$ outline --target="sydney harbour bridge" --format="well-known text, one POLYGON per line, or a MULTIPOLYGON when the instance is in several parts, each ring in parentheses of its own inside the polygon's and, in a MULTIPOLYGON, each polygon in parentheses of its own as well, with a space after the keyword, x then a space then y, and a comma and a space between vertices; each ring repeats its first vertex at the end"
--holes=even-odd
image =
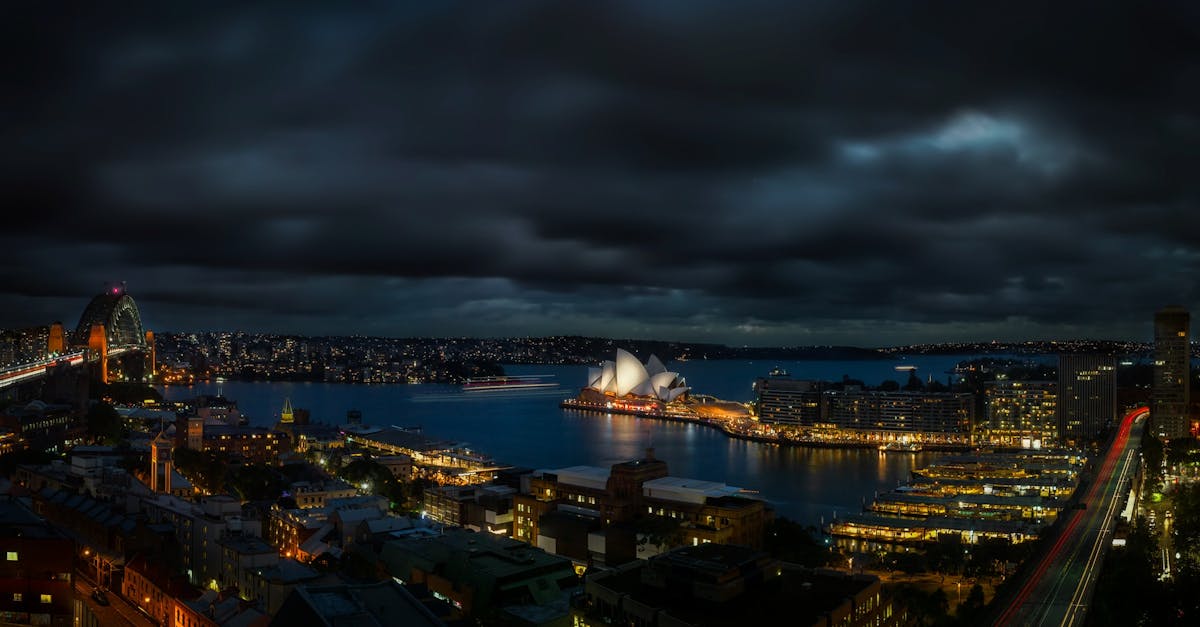
POLYGON ((37 349, 0 369, 0 395, 15 396, 19 391, 67 380, 86 380, 105 384, 118 381, 150 382, 155 368, 153 333, 144 329, 136 302, 126 291, 124 284, 107 288, 90 301, 73 330, 68 330, 58 321, 38 330, 38 337, 44 339, 37 349))

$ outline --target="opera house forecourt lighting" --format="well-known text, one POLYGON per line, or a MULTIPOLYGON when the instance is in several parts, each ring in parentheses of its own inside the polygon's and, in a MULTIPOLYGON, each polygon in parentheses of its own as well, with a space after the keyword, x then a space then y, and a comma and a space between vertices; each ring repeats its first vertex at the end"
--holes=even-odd
POLYGON ((598 402, 617 400, 624 401, 645 401, 661 403, 670 403, 684 399, 689 390, 684 379, 678 373, 668 371, 661 361, 652 354, 644 365, 628 351, 617 349, 615 361, 603 361, 600 368, 589 368, 587 386, 581 391, 580 400, 598 402))

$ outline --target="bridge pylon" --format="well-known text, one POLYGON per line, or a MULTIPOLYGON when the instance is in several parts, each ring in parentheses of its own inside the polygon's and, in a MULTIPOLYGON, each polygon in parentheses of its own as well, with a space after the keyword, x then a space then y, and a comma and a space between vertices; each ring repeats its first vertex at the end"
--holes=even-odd
POLYGON ((156 350, 154 340, 154 335, 153 331, 147 330, 145 332, 145 340, 148 347, 147 355, 148 363, 147 362, 149 375, 151 380, 157 380, 156 350))
POLYGON ((50 325, 48 334, 47 349, 48 354, 53 355, 65 353, 66 345, 65 332, 61 322, 55 322, 50 325))
POLYGON ((104 324, 93 324, 91 328, 88 341, 88 347, 93 355, 97 356, 98 360, 100 381, 105 384, 109 384, 108 369, 108 348, 106 331, 104 324))

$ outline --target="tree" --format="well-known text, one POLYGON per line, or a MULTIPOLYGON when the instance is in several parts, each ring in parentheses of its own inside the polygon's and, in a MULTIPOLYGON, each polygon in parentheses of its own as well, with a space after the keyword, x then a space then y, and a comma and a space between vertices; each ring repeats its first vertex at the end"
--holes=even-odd
POLYGON ((682 545, 685 540, 680 520, 658 516, 645 516, 637 521, 635 529, 639 537, 637 542, 639 546, 650 545, 662 550, 682 545))
POLYGON ((126 382, 114 382, 104 387, 100 392, 102 397, 111 398, 116 404, 130 404, 141 403, 147 400, 153 400, 159 402, 163 400, 161 393, 152 386, 140 383, 126 382))
POLYGON ((956 615, 960 623, 967 624, 976 624, 976 620, 982 615, 985 605, 985 598, 984 591, 981 585, 976 583, 971 588, 965 600, 956 607, 956 615))
POLYGON ((190 480, 193 485, 202 491, 211 494, 224 492, 226 488, 226 479, 229 468, 228 460, 224 457, 212 452, 201 452, 186 448, 178 447, 173 451, 173 458, 175 469, 190 480))
POLYGON ((282 477, 274 469, 263 464, 250 464, 234 469, 228 478, 228 486, 242 501, 251 501, 275 499, 280 497, 286 485, 282 477))
POLYGON ((784 561, 810 567, 827 566, 833 559, 832 551, 822 543, 818 542, 816 531, 811 527, 805 527, 785 517, 777 517, 767 527, 764 539, 764 547, 772 556, 784 561))
POLYGON ((94 440, 109 445, 115 445, 120 441, 124 430, 123 419, 112 405, 104 402, 96 402, 90 406, 86 415, 87 432, 94 440))
POLYGON ((895 589, 895 600, 908 610, 912 624, 921 625, 940 625, 946 623, 949 609, 949 600, 941 586, 929 593, 909 584, 902 584, 895 589))

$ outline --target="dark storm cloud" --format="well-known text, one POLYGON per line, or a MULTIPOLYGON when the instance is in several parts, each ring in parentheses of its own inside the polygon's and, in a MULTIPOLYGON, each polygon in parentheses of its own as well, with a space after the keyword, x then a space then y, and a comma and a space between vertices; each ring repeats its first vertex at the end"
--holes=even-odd
POLYGON ((15 262, 0 269, 6 327, 74 317, 103 282, 126 279, 150 326, 160 329, 227 328, 320 334, 437 335, 625 334, 738 343, 889 343, 926 340, 1086 336, 1145 337, 1150 311, 1168 303, 1198 306, 1200 161, 1200 14, 1191 3, 1119 6, 1102 3, 594 3, 508 2, 500 3, 159 3, 119 10, 23 3, 5 19, 5 105, 0 199, 10 210, 0 241, 15 262))

